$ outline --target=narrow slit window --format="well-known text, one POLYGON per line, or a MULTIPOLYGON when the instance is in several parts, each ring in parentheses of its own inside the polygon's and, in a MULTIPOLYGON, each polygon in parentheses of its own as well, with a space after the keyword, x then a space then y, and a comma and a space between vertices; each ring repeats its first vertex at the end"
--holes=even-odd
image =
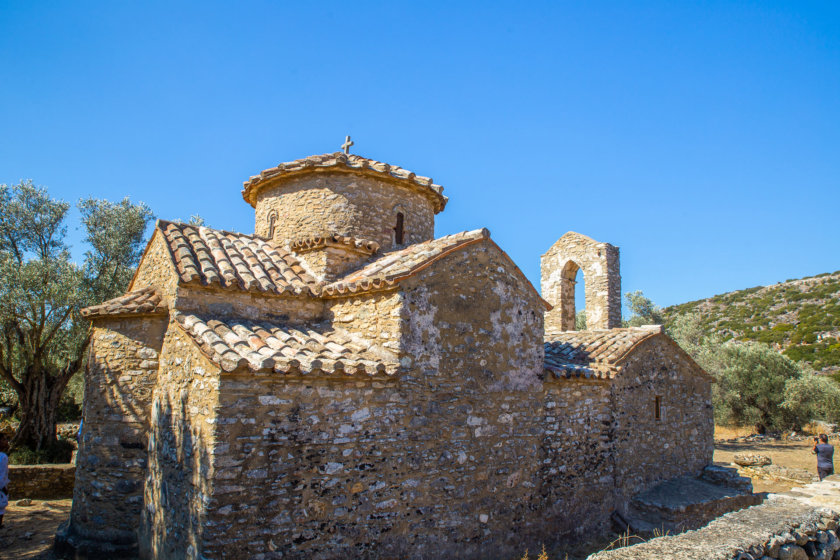
POLYGON ((655 416, 655 420, 661 420, 661 401, 662 397, 660 396, 655 396, 655 408, 654 412, 655 416))
POLYGON ((269 216, 269 224, 268 239, 273 239, 275 231, 277 216, 276 212, 272 211, 269 216))
POLYGON ((402 212, 398 212, 396 218, 396 224, 394 228, 395 236, 395 244, 399 245, 403 244, 404 240, 404 215, 402 212))

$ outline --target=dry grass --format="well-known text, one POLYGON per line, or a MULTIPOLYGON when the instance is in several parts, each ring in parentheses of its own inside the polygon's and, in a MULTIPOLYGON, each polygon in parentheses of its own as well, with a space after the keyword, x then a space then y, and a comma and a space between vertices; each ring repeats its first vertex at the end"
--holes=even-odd
MULTIPOLYGON (((755 432, 752 426, 729 426, 715 425, 714 432, 714 440, 723 440, 749 436, 755 434, 755 432)), ((826 428, 818 423, 813 422, 804 426, 802 431, 798 432, 798 435, 814 436, 824 432, 826 428)), ((786 439, 787 433, 783 433, 781 438, 786 439)))
POLYGON ((752 435, 754 431, 752 427, 723 426, 719 425, 715 425, 714 432, 714 439, 717 440, 730 439, 752 435))
POLYGON ((825 426, 818 423, 810 423, 803 427, 801 434, 804 434, 814 436, 818 435, 822 433, 827 432, 825 426))
MULTIPOLYGON (((540 553, 537 557, 536 560, 549 560, 549 558, 544 545, 543 545, 540 553)), ((526 549, 524 556, 519 560, 530 560, 528 551, 526 549)))

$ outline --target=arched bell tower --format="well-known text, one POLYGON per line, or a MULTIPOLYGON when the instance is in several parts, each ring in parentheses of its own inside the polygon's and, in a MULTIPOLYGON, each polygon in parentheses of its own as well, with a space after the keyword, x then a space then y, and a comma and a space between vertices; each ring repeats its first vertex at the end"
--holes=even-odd
POLYGON ((584 273, 585 282, 586 320, 587 330, 601 330, 621 327, 621 283, 618 247, 606 243, 598 242, 584 235, 568 231, 541 258, 541 283, 542 297, 555 307, 545 315, 545 333, 575 330, 575 280, 578 270, 584 273))

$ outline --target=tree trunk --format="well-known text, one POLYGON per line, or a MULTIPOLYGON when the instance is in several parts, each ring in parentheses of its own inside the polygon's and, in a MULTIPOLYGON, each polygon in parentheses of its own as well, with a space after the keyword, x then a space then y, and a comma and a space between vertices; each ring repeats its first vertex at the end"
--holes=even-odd
POLYGON ((61 397, 67 384, 61 377, 56 377, 43 370, 30 370, 26 374, 18 392, 20 424, 16 433, 11 442, 13 447, 22 445, 36 451, 50 447, 57 443, 56 432, 56 414, 61 397))

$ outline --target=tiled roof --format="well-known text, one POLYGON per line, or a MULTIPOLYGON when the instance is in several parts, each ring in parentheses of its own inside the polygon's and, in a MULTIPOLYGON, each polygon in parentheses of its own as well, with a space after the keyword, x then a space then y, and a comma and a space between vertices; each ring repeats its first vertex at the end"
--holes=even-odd
POLYGON ((254 322, 242 319, 221 321, 201 318, 197 316, 178 313, 175 316, 178 323, 199 346, 205 354, 227 372, 246 366, 253 371, 270 370, 286 373, 309 373, 317 371, 333 374, 348 375, 393 375, 399 368, 397 357, 394 353, 341 329, 337 329, 325 324, 301 326, 263 322, 254 322))
POLYGON ((122 296, 104 302, 98 305, 88 307, 81 310, 82 317, 90 318, 109 316, 144 315, 161 314, 166 313, 167 309, 154 287, 149 286, 141 289, 129 292, 122 296))
POLYGON ((244 187, 242 193, 244 199, 254 207, 256 201, 255 196, 258 188, 268 180, 283 176, 289 176, 314 170, 327 169, 334 171, 344 171, 370 174, 374 176, 392 178, 427 195, 432 200, 436 214, 443 210, 448 199, 442 193, 444 187, 434 184, 431 178, 419 176, 401 167, 365 158, 357 155, 339 152, 328 154, 316 155, 281 164, 275 167, 262 171, 259 175, 253 176, 243 183, 244 187))
POLYGON ((391 252, 362 268, 322 288, 322 294, 326 296, 337 296, 390 287, 401 280, 411 276, 452 252, 466 246, 489 238, 490 234, 486 228, 455 234, 407 246, 403 249, 391 252))
POLYGON ((375 253, 379 248, 379 244, 373 241, 344 236, 337 234, 329 234, 331 235, 317 236, 297 240, 290 242, 290 249, 294 252, 299 253, 320 248, 327 246, 342 246, 369 255, 375 253))
POLYGON ((217 286, 224 288, 279 294, 316 294, 318 282, 306 272, 294 255, 259 237, 196 226, 159 221, 157 225, 166 241, 182 282, 217 286))
POLYGON ((633 348, 643 341, 662 332, 661 325, 604 330, 558 332, 550 335, 550 340, 545 341, 545 369, 558 377, 613 378, 621 360, 628 355, 633 348))

